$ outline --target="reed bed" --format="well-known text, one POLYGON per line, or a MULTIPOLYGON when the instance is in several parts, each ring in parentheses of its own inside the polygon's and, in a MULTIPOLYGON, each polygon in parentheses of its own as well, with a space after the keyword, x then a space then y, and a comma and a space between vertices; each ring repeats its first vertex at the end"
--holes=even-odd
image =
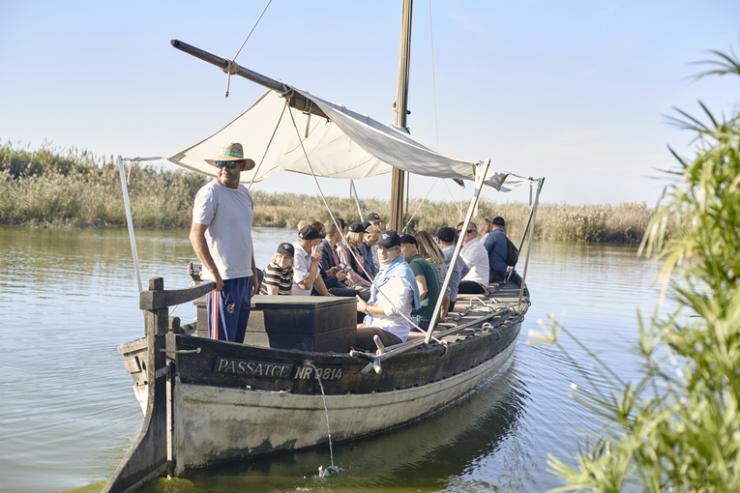
MULTIPOLYGON (((18 149, 9 144, 0 145, 0 223, 32 226, 119 227, 125 225, 118 171, 111 158, 101 158, 79 150, 61 150, 46 147, 40 150, 18 149)), ((614 205, 572 205, 543 203, 538 210, 536 237, 541 239, 594 242, 635 243, 641 241, 652 211, 643 203, 625 203, 614 205)), ((129 171, 129 189, 134 219, 137 227, 152 229, 184 228, 190 225, 192 201, 196 191, 206 182, 206 178, 192 173, 165 171, 136 166, 129 171)), ((303 219, 316 219, 328 223, 329 217, 319 197, 288 193, 270 194, 258 191, 254 193, 255 209, 254 225, 293 228, 303 219)), ((408 211, 416 212, 408 230, 436 231, 440 226, 457 224, 468 203, 434 202, 411 200, 408 211)), ((516 239, 520 234, 528 218, 529 206, 523 203, 494 203, 484 200, 479 206, 479 217, 503 216, 507 222, 509 233, 516 239)), ((360 220, 354 201, 348 198, 330 197, 328 201, 333 212, 349 222, 360 220)), ((381 199, 362 200, 363 212, 377 212, 384 217, 388 216, 389 204, 381 199)))

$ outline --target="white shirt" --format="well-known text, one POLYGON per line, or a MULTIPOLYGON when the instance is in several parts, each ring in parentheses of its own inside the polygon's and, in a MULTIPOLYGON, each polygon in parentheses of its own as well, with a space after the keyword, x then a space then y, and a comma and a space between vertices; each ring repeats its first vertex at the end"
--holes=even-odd
MULTIPOLYGON (((193 223, 207 225, 205 237, 210 253, 223 280, 252 276, 252 267, 253 246, 251 232, 253 216, 253 207, 252 200, 246 187, 240 185, 235 189, 224 186, 214 179, 199 190, 196 195, 193 210, 193 223)), ((203 277, 211 279, 209 270, 204 268, 203 277)))
POLYGON ((293 282, 291 290, 291 295, 301 295, 310 296, 312 290, 308 289, 303 289, 297 284, 304 281, 308 277, 312 259, 311 254, 304 249, 299 242, 294 242, 293 245, 294 249, 293 268, 293 282))
POLYGON ((373 306, 382 307, 385 316, 367 314, 362 322, 368 326, 377 327, 396 335, 402 341, 406 341, 410 332, 411 326, 407 320, 411 318, 411 314, 413 302, 413 292, 405 278, 399 276, 391 278, 379 288, 377 303, 373 306))
POLYGON ((468 266, 470 270, 462 280, 476 282, 484 286, 488 286, 490 269, 488 254, 485 247, 477 236, 463 245, 461 255, 468 266))

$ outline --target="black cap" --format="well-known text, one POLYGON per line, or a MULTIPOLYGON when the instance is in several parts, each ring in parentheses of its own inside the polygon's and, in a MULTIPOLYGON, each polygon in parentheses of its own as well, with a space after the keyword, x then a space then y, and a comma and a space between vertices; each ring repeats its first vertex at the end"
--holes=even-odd
POLYGON ((418 245, 416 238, 412 235, 408 234, 404 234, 400 236, 400 243, 403 244, 409 244, 418 245))
POLYGON ((456 236, 456 230, 451 227, 443 227, 438 230, 436 235, 438 239, 447 243, 451 243, 455 242, 456 236))
POLYGON ((360 223, 353 223, 349 225, 349 231, 353 233, 364 233, 368 231, 366 231, 366 227, 364 224, 360 223))
POLYGON ((287 242, 283 242, 278 245, 276 252, 277 253, 283 254, 292 257, 294 256, 294 248, 292 244, 287 242))
POLYGON ((299 231, 298 235, 299 239, 306 240, 310 240, 323 238, 324 236, 318 229, 311 225, 306 225, 299 231))
POLYGON ((504 218, 500 216, 497 216, 492 219, 491 223, 498 226, 505 227, 505 222, 504 218))
POLYGON ((373 222, 380 221, 381 219, 380 215, 378 213, 372 212, 368 214, 367 219, 368 221, 373 222))
POLYGON ((378 246, 383 248, 400 247, 401 243, 401 240, 399 236, 395 231, 391 230, 385 230, 380 235, 380 239, 378 242, 378 246))

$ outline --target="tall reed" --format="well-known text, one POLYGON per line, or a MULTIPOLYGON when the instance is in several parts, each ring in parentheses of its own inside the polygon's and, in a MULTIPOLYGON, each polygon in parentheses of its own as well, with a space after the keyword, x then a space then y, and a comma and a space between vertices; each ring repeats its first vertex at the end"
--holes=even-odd
MULTIPOLYGON (((0 224, 17 224, 37 226, 114 227, 125 225, 118 172, 112 158, 105 159, 80 150, 65 151, 47 147, 36 150, 20 149, 9 144, 0 145, 0 224)), ((539 207, 536 235, 539 239, 597 242, 639 242, 647 225, 651 210, 643 203, 626 203, 614 205, 574 205, 545 203, 539 207)), ((184 228, 189 226, 194 194, 207 179, 191 172, 161 171, 146 167, 135 166, 129 172, 129 189, 136 226, 146 228, 184 228)), ((255 209, 254 224, 265 226, 295 227, 301 219, 314 218, 327 222, 329 217, 319 197, 292 193, 266 193, 258 191, 254 193, 255 209)), ((455 225, 461 218, 460 211, 466 210, 467 203, 429 202, 418 199, 410 201, 409 210, 416 213, 408 229, 433 231, 445 225, 455 225)), ((508 231, 514 238, 521 234, 529 213, 529 205, 521 203, 497 203, 482 201, 479 207, 480 216, 490 218, 499 214, 506 218, 508 231)), ((350 222, 360 220, 354 201, 348 198, 331 197, 328 202, 334 213, 350 222)), ((361 200, 364 213, 377 212, 384 217, 388 216, 389 202, 375 199, 361 200)))

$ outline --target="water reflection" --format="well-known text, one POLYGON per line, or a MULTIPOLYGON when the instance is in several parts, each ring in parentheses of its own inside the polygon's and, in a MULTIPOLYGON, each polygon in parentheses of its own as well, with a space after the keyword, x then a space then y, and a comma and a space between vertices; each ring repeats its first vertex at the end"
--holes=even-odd
MULTIPOLYGON (((315 478, 318 466, 329 464, 326 448, 193 474, 187 480, 165 483, 169 491, 208 491, 325 489, 355 491, 366 489, 481 491, 543 491, 559 484, 546 470, 548 452, 565 459, 575 456, 577 437, 600 426, 599 421, 571 400, 570 382, 583 382, 585 374, 599 387, 609 385, 575 344, 563 338, 562 343, 572 360, 554 346, 526 346, 526 332, 537 327, 537 321, 552 312, 625 379, 640 375, 634 347, 638 335, 635 307, 650 308, 658 297, 657 264, 635 257, 635 247, 544 243, 534 245, 528 280, 534 298, 517 343, 514 364, 498 383, 487 385, 469 399, 441 415, 400 431, 337 447, 337 462, 346 472, 322 482, 315 478)), ((129 446, 141 423, 141 413, 131 391, 131 382, 114 347, 143 334, 143 319, 138 302, 126 230, 39 230, 0 228, 0 335, 5 345, 0 376, 0 492, 46 492, 88 485, 108 477, 129 446)), ((184 287, 190 283, 184 268, 193 257, 186 231, 138 233, 143 279, 163 275, 167 287, 184 287)), ((278 242, 294 240, 295 231, 258 228, 255 232, 256 262, 265 266, 278 242)), ((193 306, 182 305, 174 311, 186 321, 194 316, 193 306)))
MULTIPOLYGON (((328 448, 324 446, 307 451, 255 459, 241 464, 236 463, 186 475, 183 491, 217 491, 222 493, 248 491, 297 491, 330 489, 336 491, 403 486, 414 491, 433 491, 444 489, 468 491, 481 481, 460 479, 476 464, 493 455, 503 442, 517 429, 519 417, 523 414, 528 394, 524 382, 519 379, 516 369, 513 365, 495 379, 491 380, 461 402, 432 417, 394 432, 340 445, 335 449, 336 463, 345 470, 342 474, 325 479, 318 478, 317 469, 328 462, 328 448)), ((160 480, 144 488, 146 492, 181 491, 177 483, 160 480)), ((495 485, 506 491, 521 488, 523 477, 517 473, 514 485, 509 478, 505 484, 495 485)), ((520 470, 523 464, 508 464, 520 470)), ((518 456, 517 462, 527 457, 518 456)))

